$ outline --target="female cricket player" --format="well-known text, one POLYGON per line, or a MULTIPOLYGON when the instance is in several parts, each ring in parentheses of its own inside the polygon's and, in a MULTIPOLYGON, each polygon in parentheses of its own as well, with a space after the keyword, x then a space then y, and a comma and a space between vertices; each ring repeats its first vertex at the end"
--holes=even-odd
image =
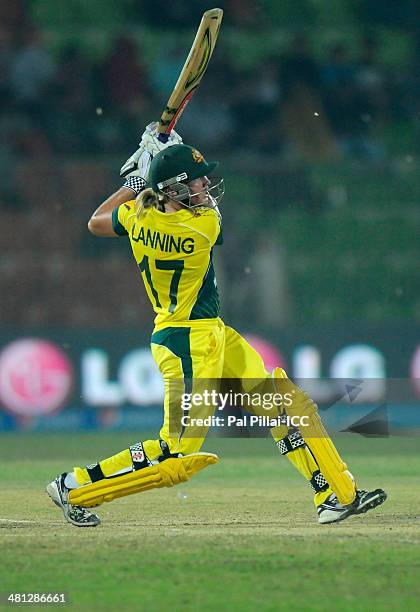
POLYGON ((47 492, 55 504, 61 508, 67 521, 75 526, 97 526, 101 520, 87 508, 130 494, 185 481, 197 471, 218 460, 214 454, 199 452, 217 406, 214 402, 202 404, 199 400, 222 379, 237 379, 245 391, 255 390, 276 392, 289 400, 279 409, 273 405, 268 413, 259 406, 245 406, 252 414, 276 416, 271 432, 281 454, 285 455, 312 486, 319 523, 333 523, 374 508, 384 502, 387 494, 380 488, 370 492, 358 488, 323 426, 315 404, 306 393, 289 380, 283 369, 277 367, 273 373, 267 372, 260 356, 236 331, 225 325, 219 316, 219 298, 212 260, 213 247, 222 243, 221 218, 218 207, 224 192, 223 179, 212 184, 209 178, 219 162, 207 162, 198 150, 183 143, 175 131, 164 145, 157 136, 155 123, 146 128, 138 150, 123 166, 121 173, 126 179, 124 185, 101 204, 91 217, 88 226, 93 235, 107 237, 124 236, 128 238, 156 316, 151 342, 151 351, 165 382, 164 419, 158 439, 137 442, 118 454, 85 467, 77 467, 60 475, 47 486, 47 492), (148 187, 143 177, 148 176, 148 187))

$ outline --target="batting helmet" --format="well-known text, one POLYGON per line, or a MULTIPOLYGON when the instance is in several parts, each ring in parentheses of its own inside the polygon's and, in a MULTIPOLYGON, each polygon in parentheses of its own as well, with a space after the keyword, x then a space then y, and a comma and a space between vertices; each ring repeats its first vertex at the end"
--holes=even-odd
POLYGON ((176 144, 161 151, 154 157, 151 163, 148 176, 150 185, 155 192, 161 191, 165 188, 181 182, 185 184, 195 179, 211 174, 218 165, 217 161, 211 162, 207 162, 198 150, 188 145, 182 144, 176 144))

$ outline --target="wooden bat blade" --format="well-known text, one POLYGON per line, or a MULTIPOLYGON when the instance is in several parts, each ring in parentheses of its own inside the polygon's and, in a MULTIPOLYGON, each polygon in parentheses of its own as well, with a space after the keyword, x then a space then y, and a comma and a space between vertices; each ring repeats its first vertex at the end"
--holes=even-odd
POLYGON ((203 15, 195 38, 192 46, 174 89, 161 116, 157 130, 163 140, 171 132, 185 107, 197 88, 205 72, 215 47, 223 15, 223 10, 218 8, 206 11, 203 15))

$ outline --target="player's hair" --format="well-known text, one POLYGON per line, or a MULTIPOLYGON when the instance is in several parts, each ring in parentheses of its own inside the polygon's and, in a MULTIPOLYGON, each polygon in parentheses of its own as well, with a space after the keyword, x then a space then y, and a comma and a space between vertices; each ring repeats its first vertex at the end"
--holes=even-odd
POLYGON ((164 212, 164 203, 165 197, 161 195, 156 193, 153 189, 147 188, 140 192, 136 199, 135 208, 135 213, 137 218, 140 219, 143 215, 147 209, 155 208, 161 212, 164 212))

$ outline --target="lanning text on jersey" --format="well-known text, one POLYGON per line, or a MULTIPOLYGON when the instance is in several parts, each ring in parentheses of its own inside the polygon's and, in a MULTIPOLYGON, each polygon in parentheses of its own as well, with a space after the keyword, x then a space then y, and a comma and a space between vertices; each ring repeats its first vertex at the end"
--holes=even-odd
POLYGON ((131 234, 132 240, 136 242, 142 242, 144 246, 148 246, 154 249, 159 249, 164 252, 170 253, 174 251, 178 253, 182 252, 186 254, 190 254, 194 252, 195 244, 194 238, 190 237, 183 238, 174 236, 169 234, 162 234, 158 231, 153 231, 149 229, 145 230, 143 226, 140 226, 140 229, 136 235, 135 231, 138 227, 134 224, 131 234))

